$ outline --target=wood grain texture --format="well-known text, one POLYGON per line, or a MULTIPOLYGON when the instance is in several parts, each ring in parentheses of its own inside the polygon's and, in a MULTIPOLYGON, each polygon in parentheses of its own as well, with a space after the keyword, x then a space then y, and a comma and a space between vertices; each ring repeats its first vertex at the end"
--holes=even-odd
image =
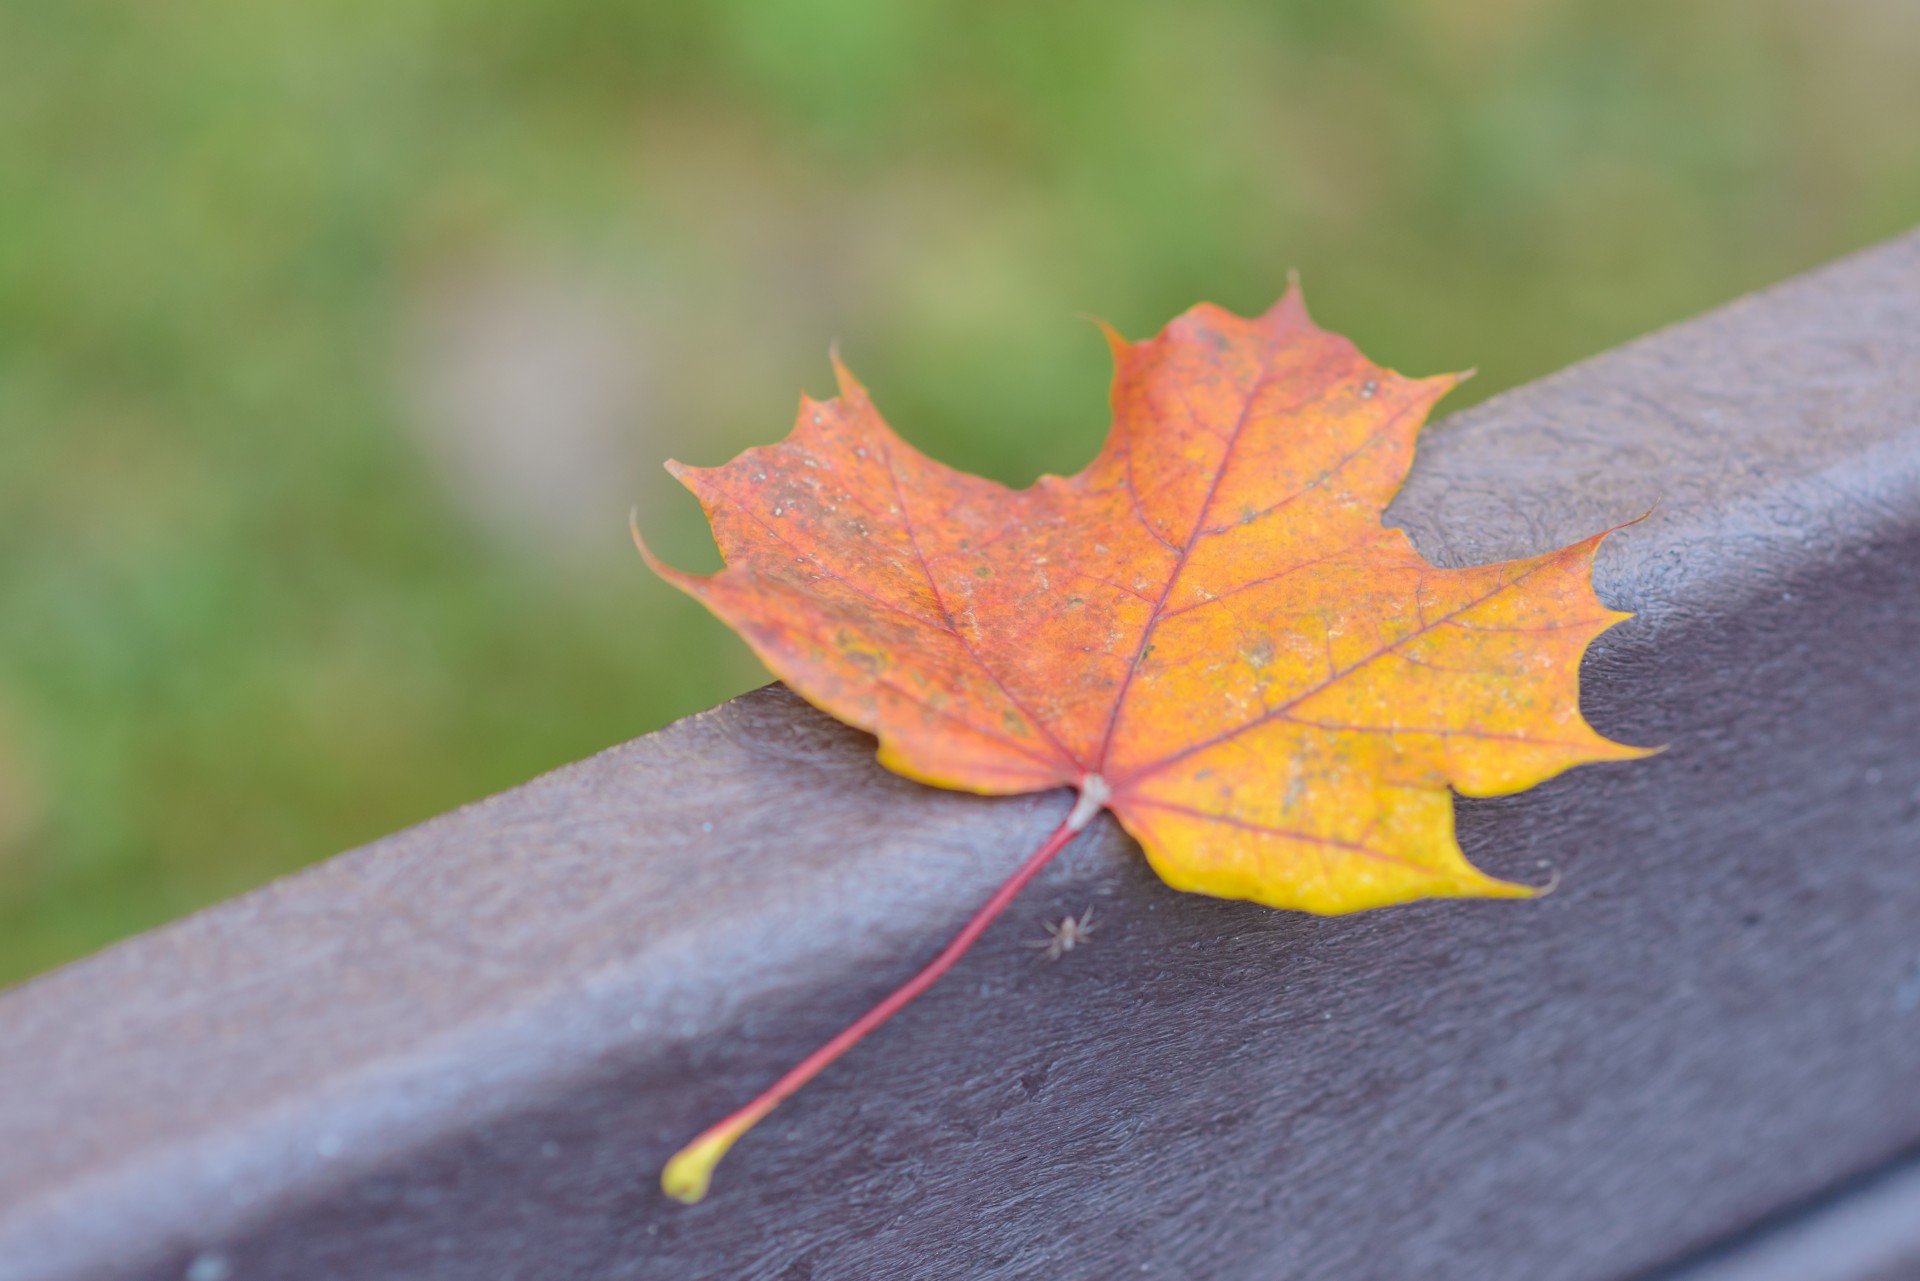
POLYGON ((870 741, 769 688, 0 994, 0 1279, 131 1278, 1249 1278, 1459 1277, 1581 1281, 1647 1275, 1920 1146, 1920 645, 1920 238, 1909 236, 1436 423, 1391 514, 1436 563, 1462 565, 1539 552, 1652 508, 1601 551, 1601 597, 1642 616, 1604 637, 1585 667, 1585 712, 1603 734, 1672 747, 1637 766, 1578 771, 1516 798, 1462 802, 1462 844, 1491 873, 1531 879, 1556 866, 1562 888, 1538 903, 1440 901, 1331 920, 1173 894, 1106 818, 1070 849, 945 983, 778 1112, 733 1153, 706 1204, 672 1206, 653 1184, 663 1157, 912 971, 1066 811, 1065 792, 997 801, 929 790, 878 769, 870 741), (1095 942, 1050 966, 1024 944, 1093 903, 1101 924, 1095 942))

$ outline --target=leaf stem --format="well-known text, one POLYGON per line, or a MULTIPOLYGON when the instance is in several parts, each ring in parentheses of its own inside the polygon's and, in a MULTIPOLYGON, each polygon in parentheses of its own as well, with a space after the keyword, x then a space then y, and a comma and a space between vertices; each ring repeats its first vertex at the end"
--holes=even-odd
POLYGON ((784 1074, 751 1102, 702 1132, 669 1160, 661 1176, 662 1189, 670 1196, 690 1205, 705 1197, 715 1165, 744 1133, 841 1055, 918 996, 955 965, 1022 889, 1090 822, 1106 798, 1106 788, 1097 775, 1082 780, 1080 798, 1073 811, 972 916, 948 944, 931 962, 879 1003, 784 1074))

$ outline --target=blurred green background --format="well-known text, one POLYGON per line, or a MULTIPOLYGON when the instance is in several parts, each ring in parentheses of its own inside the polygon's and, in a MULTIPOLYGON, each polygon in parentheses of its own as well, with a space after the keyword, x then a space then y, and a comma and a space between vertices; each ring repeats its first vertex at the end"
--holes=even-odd
POLYGON ((1402 370, 1481 369, 1455 407, 1910 226, 1920 209, 1920 7, 1900 0, 1290 2, 763 0, 185 0, 167 5, 0 0, 0 984, 700 709, 766 679, 739 643, 639 567, 625 536, 629 505, 673 560, 714 565, 695 506, 658 471, 664 457, 709 464, 785 433, 800 389, 829 390, 825 352, 834 337, 901 432, 940 458, 1018 484, 1084 463, 1103 432, 1106 354, 1086 312, 1141 337, 1196 300, 1262 309, 1297 266, 1319 318, 1402 370))

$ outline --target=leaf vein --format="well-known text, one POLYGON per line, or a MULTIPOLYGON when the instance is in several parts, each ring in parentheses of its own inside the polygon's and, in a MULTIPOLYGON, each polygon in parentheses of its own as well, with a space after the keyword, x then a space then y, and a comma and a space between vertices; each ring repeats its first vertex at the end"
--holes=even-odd
POLYGON ((1079 766, 1079 760, 1057 737, 1043 719, 1035 714, 984 659, 957 625, 923 552, 901 487, 891 444, 882 438, 880 442, 888 475, 900 513, 901 523, 929 589, 945 620, 946 628, 977 667, 988 676, 1012 705, 1053 747, 1068 764, 1079 766))
MULTIPOLYGON (((1136 769, 1120 780, 1111 780, 1116 788, 1160 772, 1185 759, 1284 716, 1295 707, 1402 645, 1407 644, 1428 633, 1430 627, 1388 643, 1329 675, 1327 679, 1295 696, 1279 706, 1237 726, 1206 738, 1136 769)), ((1440 626, 1519 584, 1551 563, 1551 558, 1544 557, 1514 578, 1503 580, 1488 592, 1467 602, 1449 614, 1435 621, 1432 627, 1440 626)))

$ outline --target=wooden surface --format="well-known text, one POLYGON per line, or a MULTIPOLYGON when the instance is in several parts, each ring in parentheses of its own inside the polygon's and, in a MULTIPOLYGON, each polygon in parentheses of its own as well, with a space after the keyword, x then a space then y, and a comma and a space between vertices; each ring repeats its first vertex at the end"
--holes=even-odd
MULTIPOLYGON (((1563 884, 1538 903, 1433 903, 1327 920, 1171 893, 1106 818, 1069 849, 946 981, 743 1140, 700 1207, 671 1205, 654 1184, 663 1157, 913 970, 1067 810, 1065 793, 995 802, 928 790, 880 771, 867 740, 770 688, 413 829, 0 995, 0 1279, 487 1278, 1476 1278, 1772 1277, 1734 1269, 1882 1183, 1849 1184, 1920 1145, 1920 241, 1910 236, 1436 423, 1394 512, 1429 557, 1453 565, 1533 553, 1652 510, 1601 554, 1601 596, 1642 616, 1605 637, 1585 668, 1586 710, 1603 733, 1671 749, 1648 763, 1580 769, 1522 797, 1460 804, 1465 848, 1491 872, 1563 884), (1091 903, 1101 924, 1092 945, 1047 965, 1026 944, 1091 903)), ((1832 1271, 1854 1281, 1920 1273, 1920 1244, 1867 1228, 1906 1272, 1832 1271)))

